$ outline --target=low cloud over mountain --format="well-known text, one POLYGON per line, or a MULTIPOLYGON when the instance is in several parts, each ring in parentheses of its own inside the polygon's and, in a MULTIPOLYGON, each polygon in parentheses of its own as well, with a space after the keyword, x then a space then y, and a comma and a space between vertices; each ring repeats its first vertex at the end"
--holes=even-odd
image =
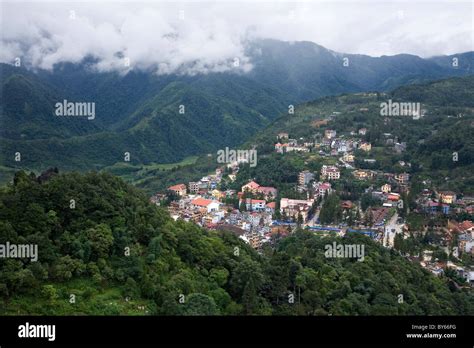
POLYGON ((126 72, 130 69, 153 70, 160 74, 179 73, 193 74, 234 70, 247 72, 254 66, 246 52, 247 43, 255 39, 268 38, 289 41, 312 41, 339 52, 375 55, 391 55, 401 53, 409 53, 425 57, 436 55, 458 53, 472 50, 472 4, 465 2, 431 4, 427 2, 414 3, 398 1, 380 4, 374 1, 362 2, 273 3, 263 2, 199 3, 146 3, 139 6, 132 3, 75 3, 67 4, 54 2, 40 3, 4 3, 0 61, 12 64, 16 58, 21 58, 24 64, 44 69, 52 69, 56 63, 67 62, 78 63, 87 58, 93 58, 97 62, 94 67, 100 71, 118 70, 126 72))

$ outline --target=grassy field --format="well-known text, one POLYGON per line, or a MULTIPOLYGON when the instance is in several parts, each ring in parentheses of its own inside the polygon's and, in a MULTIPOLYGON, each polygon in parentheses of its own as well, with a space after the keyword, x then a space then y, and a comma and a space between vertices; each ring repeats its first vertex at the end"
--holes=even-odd
MULTIPOLYGON (((176 170, 180 168, 196 164, 199 157, 197 156, 190 156, 179 162, 173 163, 153 163, 146 165, 135 165, 123 162, 120 162, 102 169, 104 171, 109 172, 122 178, 126 181, 134 185, 141 185, 144 181, 153 177, 160 173, 164 174, 169 171, 176 170)), ((21 169, 25 170, 26 172, 30 172, 31 170, 27 168, 13 168, 2 166, 0 166, 0 185, 4 185, 12 181, 15 172, 21 169)), ((35 174, 39 175, 41 171, 34 170, 35 174)), ((61 168, 59 168, 59 169, 61 173, 61 168)))
POLYGON ((134 165, 122 162, 117 163, 112 166, 105 167, 103 170, 109 172, 113 174, 121 177, 128 182, 137 185, 154 173, 158 171, 168 171, 180 167, 188 165, 192 165, 196 163, 198 156, 191 156, 186 158, 179 162, 173 163, 154 163, 146 165, 134 165))

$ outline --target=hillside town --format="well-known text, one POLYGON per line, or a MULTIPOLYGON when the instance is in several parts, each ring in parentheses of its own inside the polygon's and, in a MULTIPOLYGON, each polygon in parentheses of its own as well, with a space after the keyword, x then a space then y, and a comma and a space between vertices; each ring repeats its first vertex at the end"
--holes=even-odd
MULTIPOLYGON (((164 192, 155 194, 150 200, 158 205, 166 205, 171 217, 176 220, 190 221, 208 229, 225 230, 232 232, 259 251, 266 242, 272 245, 274 238, 287 236, 300 227, 321 235, 355 233, 363 234, 388 248, 396 248, 408 258, 438 275, 450 268, 469 283, 474 284, 474 274, 471 261, 474 254, 474 223, 470 220, 454 221, 453 214, 472 216, 474 205, 474 198, 453 192, 433 189, 428 181, 423 183, 425 187, 415 198, 413 204, 409 204, 407 198, 411 189, 410 163, 399 161, 398 167, 404 169, 395 173, 366 168, 377 161, 371 155, 373 148, 371 143, 363 140, 368 128, 361 128, 346 134, 339 135, 334 129, 326 129, 309 139, 294 139, 286 132, 277 133, 273 151, 280 156, 292 153, 302 156, 315 154, 322 164, 319 171, 303 170, 298 173, 294 187, 300 198, 281 196, 278 187, 264 186, 254 180, 249 180, 237 189, 220 190, 222 181, 234 182, 239 174, 239 169, 246 161, 234 162, 217 168, 214 173, 203 177, 197 182, 177 183, 164 192), (327 197, 340 193, 337 184, 342 179, 365 183, 364 196, 372 202, 367 206, 359 200, 340 200, 338 208, 343 216, 337 222, 323 223, 319 217, 327 197), (414 252, 409 245, 416 233, 430 239, 422 249, 414 252), (418 226, 407 220, 409 211, 427 216, 427 221, 418 226)), ((385 147, 398 154, 406 150, 406 144, 390 134, 385 132, 385 147)))

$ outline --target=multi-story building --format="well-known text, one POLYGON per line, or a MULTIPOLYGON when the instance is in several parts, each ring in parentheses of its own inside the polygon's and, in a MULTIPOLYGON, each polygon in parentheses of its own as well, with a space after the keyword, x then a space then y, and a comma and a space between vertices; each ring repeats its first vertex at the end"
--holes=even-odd
POLYGON ((306 186, 310 181, 314 179, 314 174, 307 170, 306 170, 299 173, 298 180, 299 185, 304 186, 306 186))
POLYGON ((449 204, 453 204, 456 200, 456 195, 454 192, 450 191, 442 191, 440 192, 439 193, 439 197, 443 204, 444 203, 449 204))
POLYGON ((294 199, 282 198, 280 201, 280 213, 292 218, 297 219, 299 214, 302 217, 303 221, 307 221, 308 214, 314 201, 313 199, 307 200, 298 200, 294 199))
POLYGON ((168 187, 168 190, 179 196, 183 196, 186 195, 187 191, 186 185, 184 184, 179 184, 168 187))
POLYGON ((384 193, 390 193, 391 191, 391 185, 389 184, 384 184, 383 186, 382 184, 381 191, 384 193))
POLYGON ((331 139, 335 138, 337 133, 336 132, 335 130, 328 129, 326 130, 325 131, 325 136, 327 139, 331 139))
POLYGON ((331 166, 323 165, 321 171, 321 178, 323 179, 334 180, 338 180, 340 177, 340 171, 337 167, 333 166, 331 166))
POLYGON ((356 170, 351 173, 358 179, 364 179, 371 178, 373 177, 373 173, 371 171, 367 170, 356 170))
POLYGON ((371 151, 371 144, 367 142, 363 142, 359 145, 359 149, 360 149, 367 152, 371 151))
POLYGON ((410 181, 409 180, 410 177, 408 173, 400 173, 402 174, 398 174, 394 177, 396 181, 400 184, 406 184, 410 181))
POLYGON ((241 187, 241 192, 247 192, 256 193, 258 188, 261 186, 254 181, 250 181, 250 182, 246 184, 241 187))
POLYGON ((191 202, 192 207, 195 208, 200 209, 204 209, 209 213, 214 211, 218 211, 221 204, 221 203, 215 200, 205 199, 200 197, 195 199, 191 202))
POLYGON ((328 194, 331 193, 332 190, 331 185, 329 182, 324 182, 326 183, 318 183, 314 185, 315 189, 315 193, 323 197, 328 194))
POLYGON ((353 161, 354 163, 355 157, 353 154, 349 153, 345 153, 342 158, 343 161, 352 163, 353 161))
MULTIPOLYGON (((264 211, 266 206, 266 201, 264 200, 255 199, 247 198, 245 201, 245 205, 247 210, 250 211, 264 211)), ((243 202, 241 199, 239 202, 239 206, 243 202)))
POLYGON ((189 185, 188 183, 190 193, 195 194, 199 191, 200 187, 200 182, 189 182, 189 185))

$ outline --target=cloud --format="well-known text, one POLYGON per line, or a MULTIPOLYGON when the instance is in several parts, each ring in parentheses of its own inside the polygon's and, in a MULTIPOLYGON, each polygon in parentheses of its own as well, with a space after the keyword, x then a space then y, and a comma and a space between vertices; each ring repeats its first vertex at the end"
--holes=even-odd
POLYGON ((133 68, 154 70, 158 73, 185 73, 189 74, 226 71, 232 69, 247 71, 252 68, 251 60, 245 53, 246 42, 258 38, 270 38, 289 41, 310 40, 338 52, 376 55, 406 53, 428 56, 454 53, 473 50, 472 15, 472 4, 468 2, 416 2, 396 1, 380 3, 373 1, 327 1, 292 3, 281 1, 253 2, 242 1, 225 3, 195 2, 172 3, 168 2, 138 4, 123 2, 80 3, 50 2, 18 3, 2 2, 2 31, 0 61, 11 63, 19 56, 25 64, 49 70, 61 62, 77 63, 88 57, 93 57, 97 61, 95 68, 102 71, 116 70, 123 71, 133 68))

